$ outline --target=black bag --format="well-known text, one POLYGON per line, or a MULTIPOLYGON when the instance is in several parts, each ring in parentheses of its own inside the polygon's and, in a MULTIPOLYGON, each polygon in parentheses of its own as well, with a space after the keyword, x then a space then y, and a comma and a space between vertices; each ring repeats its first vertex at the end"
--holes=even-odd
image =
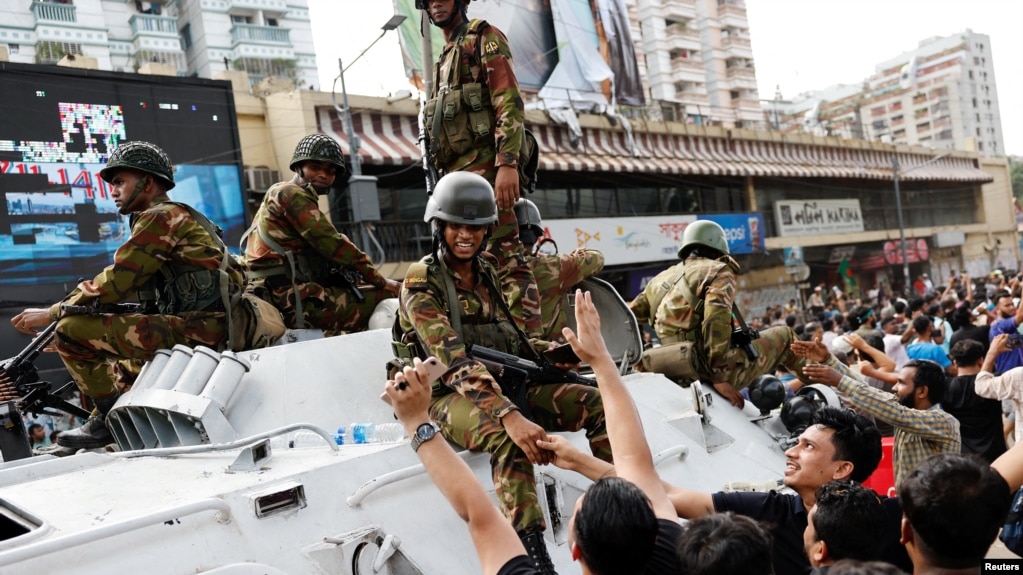
POLYGON ((1023 556, 1023 487, 1015 493, 1007 518, 1004 525, 999 535, 999 539, 1002 541, 1006 548, 1017 555, 1023 556))

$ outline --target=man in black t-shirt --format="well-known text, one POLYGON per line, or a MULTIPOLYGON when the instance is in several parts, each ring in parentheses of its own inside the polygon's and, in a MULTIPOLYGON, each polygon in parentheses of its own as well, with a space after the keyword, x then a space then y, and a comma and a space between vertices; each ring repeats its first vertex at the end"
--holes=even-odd
POLYGON ((1001 404, 999 400, 979 397, 974 390, 974 383, 983 363, 986 351, 980 342, 968 338, 954 344, 951 349, 951 355, 957 367, 957 377, 950 378, 942 403, 942 408, 959 420, 962 445, 962 453, 975 453, 991 463, 1007 450, 1002 427, 1001 404))

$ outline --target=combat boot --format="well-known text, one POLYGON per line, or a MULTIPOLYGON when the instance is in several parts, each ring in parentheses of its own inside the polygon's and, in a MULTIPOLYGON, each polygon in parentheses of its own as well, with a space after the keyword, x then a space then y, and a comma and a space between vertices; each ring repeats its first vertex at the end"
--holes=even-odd
POLYGON ((56 439, 57 444, 62 447, 77 449, 90 449, 101 448, 113 442, 115 438, 105 424, 106 417, 120 396, 119 391, 107 397, 92 400, 99 415, 93 415, 79 428, 59 433, 56 439))
POLYGON ((544 539, 542 530, 536 530, 528 533, 518 534, 531 561, 537 572, 543 575, 557 575, 554 565, 549 555, 544 539))

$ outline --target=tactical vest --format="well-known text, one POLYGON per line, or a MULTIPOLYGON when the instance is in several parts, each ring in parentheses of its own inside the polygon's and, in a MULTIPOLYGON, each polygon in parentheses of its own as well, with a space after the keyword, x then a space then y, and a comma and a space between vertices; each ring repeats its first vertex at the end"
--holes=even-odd
MULTIPOLYGON (((520 338, 519 332, 509 315, 496 283, 496 275, 485 264, 480 267, 480 277, 501 313, 485 321, 463 315, 461 307, 457 305, 457 295, 453 281, 450 275, 441 265, 435 256, 428 256, 421 262, 427 266, 428 278, 439 278, 443 291, 441 298, 445 311, 453 328, 457 333, 468 350, 473 345, 479 345, 514 355, 521 355, 523 345, 529 345, 520 338)), ((422 344, 414 330, 402 333, 396 318, 392 334, 395 338, 394 351, 397 358, 409 360, 414 356, 425 360, 430 354, 422 344)))
POLYGON ((432 98, 426 102, 425 123, 430 139, 430 152, 437 166, 443 167, 476 147, 493 145, 492 134, 496 121, 495 112, 491 102, 489 89, 479 77, 483 72, 473 73, 472 82, 461 84, 461 67, 464 45, 473 46, 468 55, 471 69, 483 70, 478 47, 479 32, 488 25, 485 20, 473 19, 455 41, 443 59, 434 65, 434 93, 432 98), (440 74, 445 62, 448 66, 448 74, 445 82, 441 82, 440 74))
MULTIPOLYGON (((138 292, 138 298, 144 309, 156 309, 158 313, 169 315, 198 311, 221 312, 225 311, 220 287, 220 270, 213 270, 167 260, 138 292)), ((188 205, 177 202, 166 201, 189 212, 200 226, 202 225, 193 209, 188 205)))

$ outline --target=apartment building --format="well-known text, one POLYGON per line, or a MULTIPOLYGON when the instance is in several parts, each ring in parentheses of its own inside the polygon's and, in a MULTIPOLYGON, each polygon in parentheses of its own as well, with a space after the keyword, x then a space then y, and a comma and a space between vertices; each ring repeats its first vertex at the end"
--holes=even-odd
POLYGON ((0 59, 23 63, 54 64, 66 58, 84 60, 86 67, 93 65, 99 69, 130 72, 139 71, 172 75, 210 77, 226 69, 247 71, 253 84, 270 75, 289 77, 301 88, 315 87, 318 82, 307 0, 6 0, 0 4, 0 59))
POLYGON ((637 0, 635 12, 639 27, 642 51, 645 55, 646 79, 652 99, 659 102, 664 120, 726 127, 749 128, 761 126, 763 119, 758 92, 745 3, 741 0, 637 0))
POLYGON ((768 122, 778 129, 788 132, 804 132, 850 138, 862 138, 896 144, 922 145, 938 149, 974 150, 988 157, 1005 155, 990 38, 969 29, 956 35, 929 38, 920 42, 917 49, 876 65, 874 74, 858 84, 838 86, 803 95, 792 101, 764 101, 768 122))

